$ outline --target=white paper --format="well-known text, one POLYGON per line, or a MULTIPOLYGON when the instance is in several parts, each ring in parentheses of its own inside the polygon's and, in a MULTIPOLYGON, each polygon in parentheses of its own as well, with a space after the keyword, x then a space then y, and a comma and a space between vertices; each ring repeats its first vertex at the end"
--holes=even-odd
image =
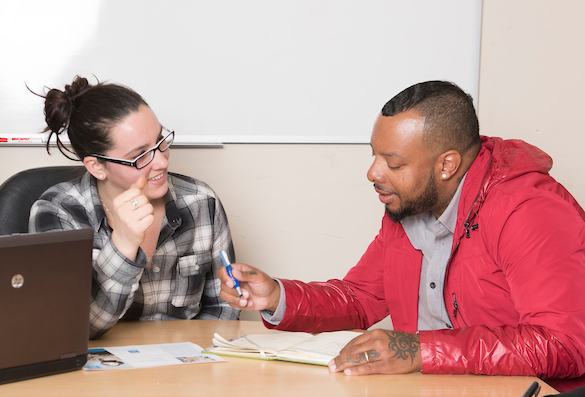
POLYGON ((225 360, 219 356, 203 353, 201 347, 191 342, 180 343, 141 345, 88 349, 88 360, 82 369, 87 370, 104 370, 136 368, 189 364, 221 362, 225 360))

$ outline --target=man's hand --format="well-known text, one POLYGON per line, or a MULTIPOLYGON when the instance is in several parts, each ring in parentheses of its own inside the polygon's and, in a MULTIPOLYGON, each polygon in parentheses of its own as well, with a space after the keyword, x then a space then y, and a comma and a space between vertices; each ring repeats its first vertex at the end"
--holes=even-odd
POLYGON ((239 281, 242 292, 242 297, 239 297, 236 291, 233 287, 234 283, 228 275, 225 267, 221 267, 216 273, 221 281, 221 286, 220 297, 233 307, 248 310, 268 310, 275 311, 279 301, 280 295, 280 285, 268 275, 261 271, 253 267, 235 262, 232 266, 232 275, 239 281))
POLYGON ((343 372, 347 375, 388 374, 397 374, 415 372, 422 370, 420 350, 420 341, 418 335, 404 332, 377 329, 365 333, 353 339, 341 350, 340 354, 329 363, 329 369, 333 372, 343 372))

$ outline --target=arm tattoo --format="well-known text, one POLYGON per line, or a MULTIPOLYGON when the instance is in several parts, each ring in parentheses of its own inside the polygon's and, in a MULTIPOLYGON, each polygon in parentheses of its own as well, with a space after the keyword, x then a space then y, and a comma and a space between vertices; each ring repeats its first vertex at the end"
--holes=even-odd
POLYGON ((409 358, 411 359, 411 365, 414 361, 414 358, 420 346, 420 342, 416 340, 416 336, 412 334, 400 332, 385 332, 389 340, 388 349, 396 353, 391 357, 406 360, 409 358))

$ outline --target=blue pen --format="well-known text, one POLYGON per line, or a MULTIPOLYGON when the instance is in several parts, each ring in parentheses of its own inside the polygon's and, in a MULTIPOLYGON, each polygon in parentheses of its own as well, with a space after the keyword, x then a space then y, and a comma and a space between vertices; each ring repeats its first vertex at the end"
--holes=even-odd
POLYGON ((233 280, 234 284, 234 290, 235 288, 240 297, 242 297, 242 293, 241 290, 240 285, 237 279, 233 276, 232 271, 232 267, 228 257, 225 251, 220 251, 220 256, 226 268, 228 274, 231 279, 233 280))

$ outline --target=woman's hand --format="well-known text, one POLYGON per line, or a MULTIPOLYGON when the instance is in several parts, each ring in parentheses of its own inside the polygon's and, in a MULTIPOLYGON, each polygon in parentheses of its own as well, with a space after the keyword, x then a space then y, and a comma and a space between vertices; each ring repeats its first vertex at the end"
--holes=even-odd
POLYGON ((121 253, 130 260, 135 261, 138 249, 145 239, 147 229, 154 223, 154 208, 147 197, 143 194, 142 190, 146 183, 146 178, 142 175, 130 188, 118 196, 113 201, 114 210, 110 214, 113 218, 113 224, 111 225, 113 229, 112 238, 114 244, 121 253))

